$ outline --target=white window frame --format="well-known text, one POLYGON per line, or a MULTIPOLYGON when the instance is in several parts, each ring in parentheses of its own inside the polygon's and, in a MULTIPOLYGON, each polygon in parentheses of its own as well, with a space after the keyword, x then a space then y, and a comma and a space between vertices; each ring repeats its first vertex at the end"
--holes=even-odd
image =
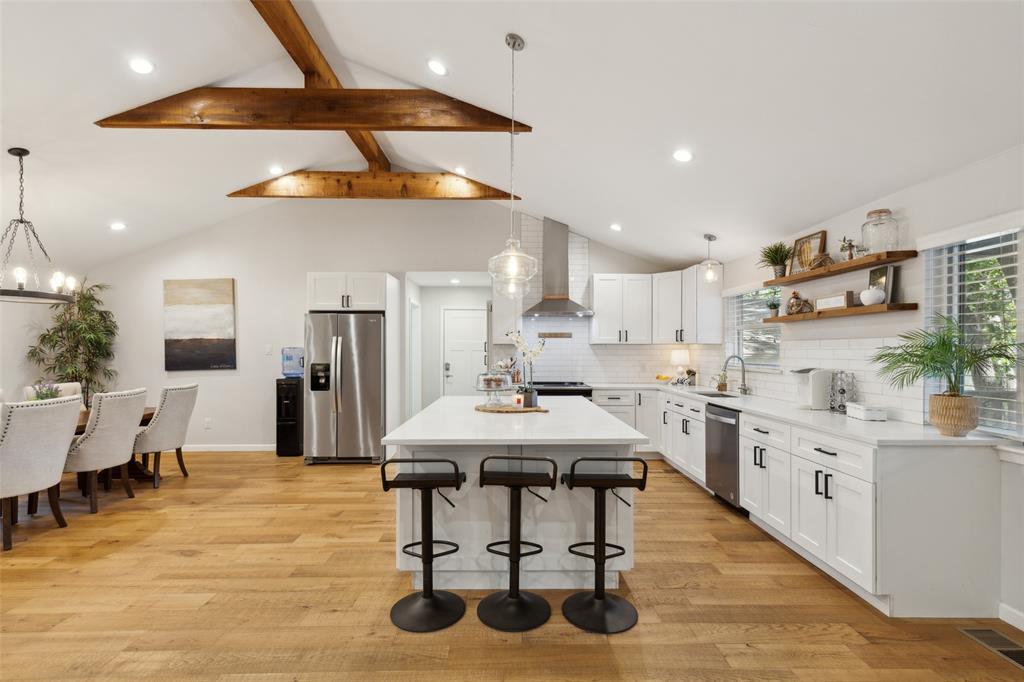
MULTIPOLYGON (((754 285, 740 290, 730 290, 724 300, 725 316, 725 347, 727 356, 735 354, 743 357, 747 370, 774 373, 781 372, 782 359, 781 355, 782 325, 778 323, 769 323, 759 322, 750 325, 738 326, 736 322, 736 312, 735 308, 741 298, 750 294, 768 289, 776 289, 776 297, 781 302, 781 287, 763 287, 754 285), (742 333, 754 329, 763 329, 775 332, 777 350, 776 361, 767 363, 757 363, 749 361, 743 354, 742 333)), ((765 317, 769 316, 766 309, 765 317)))

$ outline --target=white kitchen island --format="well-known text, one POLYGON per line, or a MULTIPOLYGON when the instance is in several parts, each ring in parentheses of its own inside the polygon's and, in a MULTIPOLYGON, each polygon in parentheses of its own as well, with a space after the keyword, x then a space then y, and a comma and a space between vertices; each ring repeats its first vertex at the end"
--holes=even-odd
MULTIPOLYGON (((458 543, 460 551, 434 561, 434 586, 441 588, 469 588, 492 589, 508 586, 508 559, 486 552, 486 544, 508 538, 508 489, 501 487, 479 487, 479 466, 487 455, 543 457, 555 460, 560 478, 578 457, 631 457, 635 445, 647 442, 647 437, 582 397, 541 397, 541 404, 549 413, 497 414, 476 412, 473 406, 484 401, 479 397, 442 397, 383 438, 389 456, 405 459, 451 459, 468 475, 461 489, 441 490, 455 505, 454 509, 434 494, 433 519, 434 539, 458 543)), ((569 544, 593 539, 594 496, 591 488, 568 489, 559 482, 555 490, 535 490, 549 501, 545 503, 528 493, 522 496, 522 538, 542 544, 544 552, 522 560, 522 585, 524 589, 583 588, 593 585, 593 562, 568 553, 569 544)), ((396 532, 396 560, 398 569, 412 572, 416 588, 422 584, 421 562, 401 552, 401 546, 419 540, 420 518, 419 492, 400 488, 397 493, 396 532)), ((607 587, 617 587, 619 572, 633 567, 634 510, 609 495, 607 506, 607 541, 627 548, 624 556, 607 562, 607 587)), ((576 471, 632 473, 633 462, 581 465, 576 471)), ((416 465, 398 464, 388 467, 389 478, 400 471, 451 471, 449 466, 432 464, 416 465)), ((509 463, 488 462, 488 470, 508 466, 517 471, 546 471, 544 464, 529 461, 509 463)), ((617 492, 631 504, 634 490, 624 489, 617 492)))

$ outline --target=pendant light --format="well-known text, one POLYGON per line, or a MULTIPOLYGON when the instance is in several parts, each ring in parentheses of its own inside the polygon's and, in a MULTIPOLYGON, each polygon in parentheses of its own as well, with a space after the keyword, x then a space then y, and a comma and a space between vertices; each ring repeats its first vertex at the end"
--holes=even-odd
POLYGON ((711 283, 717 281, 719 277, 719 271, 722 266, 721 262, 711 258, 710 253, 710 244, 718 238, 713 234, 707 233, 702 236, 707 242, 707 258, 700 263, 705 281, 711 283))
POLYGON ((16 302, 55 303, 69 303, 73 301, 73 292, 77 285, 75 278, 66 276, 60 271, 53 272, 49 281, 50 290, 41 290, 38 271, 36 271, 33 242, 48 264, 52 264, 51 259, 37 234, 32 222, 24 218, 24 158, 30 153, 26 148, 14 147, 7 152, 18 158, 19 168, 19 216, 11 220, 0 238, 0 250, 3 254, 0 266, 0 300, 16 302), (5 287, 5 283, 11 254, 20 230, 22 232, 27 249, 29 262, 27 268, 22 265, 16 265, 10 272, 14 279, 15 288, 5 287), (36 288, 27 288, 29 274, 33 279, 36 288))
POLYGON ((538 260, 522 251, 516 232, 516 217, 514 191, 514 172, 515 124, 515 54, 525 48, 525 40, 517 34, 510 33, 505 36, 505 43, 511 52, 511 101, 510 160, 510 179, 509 202, 510 214, 510 235, 502 252, 490 258, 488 262, 488 271, 501 294, 511 299, 521 299, 528 289, 528 282, 536 275, 538 268, 538 260))

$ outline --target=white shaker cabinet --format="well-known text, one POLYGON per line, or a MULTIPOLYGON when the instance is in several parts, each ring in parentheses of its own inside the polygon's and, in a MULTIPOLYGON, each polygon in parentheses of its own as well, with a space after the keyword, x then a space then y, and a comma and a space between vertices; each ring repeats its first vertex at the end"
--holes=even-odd
POLYGON ((594 274, 592 287, 594 315, 591 319, 590 344, 651 344, 652 294, 652 280, 650 274, 594 274))
POLYGON ((680 342, 682 326, 682 270, 673 272, 657 273, 652 275, 652 341, 657 344, 680 342))
POLYGON ((790 454, 786 451, 759 443, 745 437, 740 437, 740 486, 741 506, 757 517, 786 535, 790 534, 790 454))
POLYGON ((799 457, 791 457, 791 540, 817 558, 825 561, 827 548, 827 531, 826 502, 822 494, 823 476, 824 472, 822 467, 799 457))
POLYGON ((635 428, 649 438, 649 445, 636 446, 639 451, 661 452, 662 447, 661 437, 662 423, 662 411, 660 403, 660 390, 641 390, 636 392, 635 428))
POLYGON ((382 311, 386 308, 387 285, 387 272, 365 273, 307 272, 307 310, 317 311, 371 310, 382 311))
POLYGON ((685 270, 652 275, 652 332, 653 343, 686 343, 715 344, 722 343, 723 334, 722 327, 723 322, 721 276, 714 282, 708 282, 703 276, 701 268, 694 266, 685 270))

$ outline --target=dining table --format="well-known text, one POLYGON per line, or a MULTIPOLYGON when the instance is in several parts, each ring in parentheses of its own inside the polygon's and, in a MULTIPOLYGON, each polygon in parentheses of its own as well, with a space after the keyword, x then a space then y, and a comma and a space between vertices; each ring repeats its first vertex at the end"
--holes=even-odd
MULTIPOLYGON (((128 463, 128 471, 132 479, 140 481, 153 481, 153 472, 136 460, 134 453, 132 458, 128 463)), ((85 431, 91 411, 90 409, 85 409, 80 412, 75 435, 82 435, 85 431)), ((140 426, 145 426, 150 423, 156 411, 156 407, 145 406, 140 421, 140 426)), ((119 470, 115 468, 110 471, 113 478, 119 478, 120 474, 119 470)))

